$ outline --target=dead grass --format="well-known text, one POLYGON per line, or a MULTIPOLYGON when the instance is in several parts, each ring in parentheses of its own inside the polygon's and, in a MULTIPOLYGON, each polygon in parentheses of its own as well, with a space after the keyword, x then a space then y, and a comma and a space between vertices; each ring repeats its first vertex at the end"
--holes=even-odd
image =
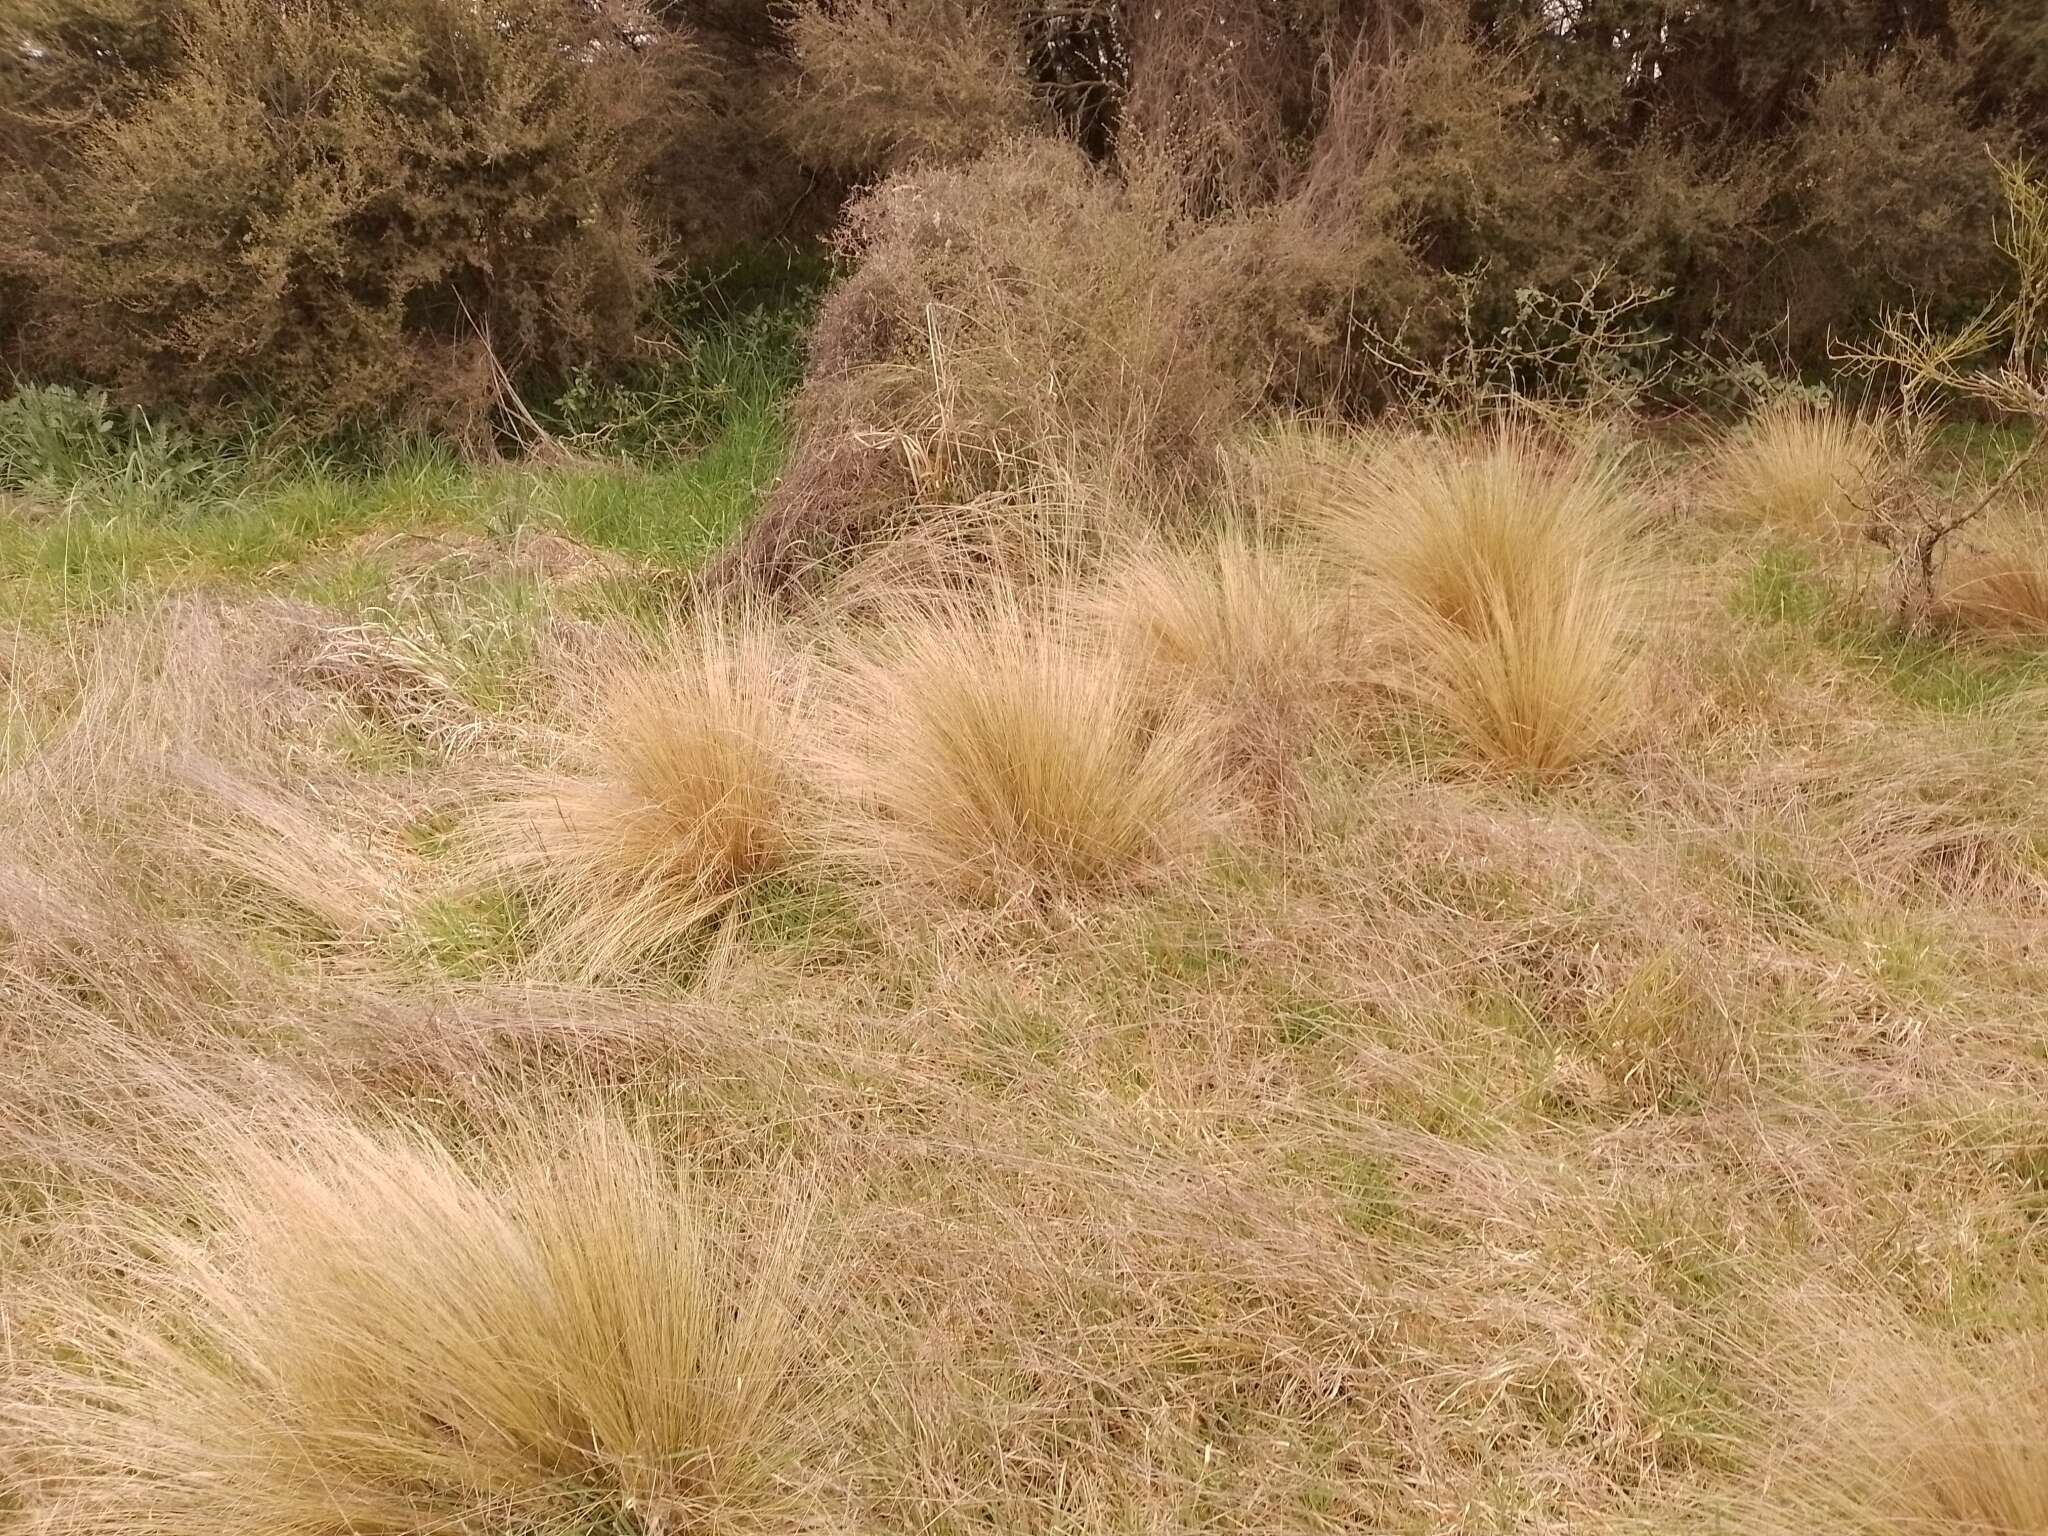
POLYGON ((2017 641, 2037 641, 2048 636, 2048 524, 2048 505, 2041 504, 2038 496, 2017 495, 2009 507, 1998 508, 1982 528, 1973 528, 1971 546, 1953 555, 1941 572, 1938 595, 1939 617, 1966 632, 2017 641))
POLYGON ((18 1386, 7 1433, 52 1532, 500 1529, 788 1529, 800 1506, 783 1468, 801 1433, 801 1331, 791 1286, 803 1228, 785 1216, 758 1221, 744 1237, 624 1125, 600 1117, 580 1124, 534 1124, 520 1142, 463 1162, 420 1138, 301 1123, 287 1149, 224 1133, 216 1185, 182 1190, 189 1208, 125 1214, 144 1267, 125 1305, 80 1295, 58 1302, 63 1350, 18 1386))
POLYGON ((1870 421, 1838 408, 1787 400, 1763 408, 1726 440, 1711 470, 1710 507, 1736 523, 1758 524, 1804 535, 1838 536, 1866 514, 1883 465, 1881 438, 1870 421))
POLYGON ((1399 688, 1455 729, 1470 750, 1491 764, 1541 776, 1562 772, 1618 744, 1634 722, 1641 702, 1638 652, 1645 634, 1647 584, 1633 535, 1635 517, 1618 468, 1581 452, 1551 447, 1524 429, 1509 427, 1464 442, 1391 437, 1351 472, 1329 475, 1317 518, 1329 543, 1353 575, 1364 622, 1386 642, 1399 688))
POLYGON ((1834 1378, 1800 1406, 1804 1419, 1798 1436, 1763 1459, 1761 1495, 1739 1506, 1730 1527, 1764 1536, 1822 1529, 1866 1536, 1909 1530, 1933 1536, 2032 1536, 2048 1528, 2048 1475, 2040 1451, 2048 1426, 2041 1339, 2037 1336, 1973 1346, 1927 1335, 1894 1317, 1881 1327, 1861 1319, 1836 1319, 1820 1324, 1840 1358, 1834 1378))
POLYGON ((1343 613, 1312 557, 1234 529, 1193 547, 1158 543, 1122 559, 1087 593, 1083 604, 1114 650, 1130 659, 1148 693, 1194 710, 1212 732, 1219 761, 1258 806, 1287 815, 1304 795, 1303 760, 1317 733, 1341 707, 1359 669, 1343 613))
POLYGON ((619 665, 595 682, 601 702, 558 766, 536 773, 521 771, 475 819, 480 881, 511 886, 528 903, 541 963, 590 978, 622 971, 700 933, 756 882, 787 867, 800 850, 807 799, 802 767, 804 690, 796 659, 777 631, 761 620, 710 618, 674 635, 657 653, 619 665))
POLYGON ((310 635, 377 619, 172 596, 61 635, 4 678, 11 724, 0 787, 0 1531, 613 1531, 1528 1532, 2036 1531, 2043 1265, 2048 734, 2024 654, 1863 633, 1741 601, 1775 535, 1700 517, 1704 454, 1657 478, 1512 435, 1342 444, 1232 483, 1242 525, 1133 538, 1144 519, 1078 482, 1008 490, 887 540, 787 628, 710 614, 652 644, 634 620, 526 612, 516 670, 461 624, 473 593, 425 592, 400 626, 441 676, 457 654, 516 677, 488 713, 440 696, 425 716, 307 667, 310 635), (1643 728, 1591 773, 1491 774, 1424 670, 1436 630, 1525 612, 1607 564, 1614 529, 1676 582, 1614 633, 1622 662, 1642 656, 1643 728), (788 799, 692 795, 670 914, 709 904, 705 965, 563 947, 537 975, 520 948, 612 931, 655 865, 529 864, 530 902, 461 909, 482 959, 436 928, 497 813, 478 785, 568 787, 609 817, 636 796, 629 758, 666 783, 777 782, 788 799), (1285 707, 1288 837, 1254 816, 1236 710, 1285 707), (421 720, 491 724, 443 745, 421 720), (583 704, 584 664, 622 688, 583 704))

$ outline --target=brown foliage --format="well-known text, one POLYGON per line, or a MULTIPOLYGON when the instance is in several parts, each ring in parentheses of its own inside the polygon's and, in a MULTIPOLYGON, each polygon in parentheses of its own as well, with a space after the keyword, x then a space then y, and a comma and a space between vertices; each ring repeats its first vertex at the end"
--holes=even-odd
POLYGON ((1011 136, 1050 126, 1042 104, 1033 92, 1025 55, 1022 5, 984 0, 853 0, 828 6, 819 0, 803 0, 787 24, 797 74, 778 104, 786 141, 809 162, 852 174, 970 160, 1011 136))
POLYGON ((319 3, 282 9, 253 0, 190 0, 175 17, 171 55, 157 81, 125 110, 82 115, 31 195, 6 209, 22 266, 37 292, 34 352, 67 368, 109 381, 141 403, 219 407, 257 396, 321 426, 401 416, 474 435, 497 382, 491 354, 515 382, 630 352, 654 272, 654 249, 638 184, 651 140, 649 118, 677 111, 674 46, 639 48, 587 10, 548 0, 514 0, 485 14, 457 4, 319 3))
POLYGON ((739 559, 750 572, 779 579, 845 546, 876 521, 878 489, 894 507, 960 504, 1043 472, 1050 454, 1101 484, 1199 479, 1211 472, 1224 427, 1241 418, 1254 386, 1232 372, 1196 328, 1178 286, 1180 225, 1146 184, 1118 182, 1064 143, 1044 140, 1017 144, 970 166, 897 176, 853 204, 841 239, 858 268, 827 300, 813 341, 813 373, 798 402, 799 443, 795 462, 739 559))

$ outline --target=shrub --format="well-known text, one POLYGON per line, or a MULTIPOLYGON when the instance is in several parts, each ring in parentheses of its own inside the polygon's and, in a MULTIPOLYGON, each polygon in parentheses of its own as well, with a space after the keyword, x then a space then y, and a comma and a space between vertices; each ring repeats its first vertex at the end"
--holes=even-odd
POLYGON ((1247 209, 1286 193, 1325 108, 1323 70, 1358 42, 1356 8, 1301 0, 1203 0, 1192 5, 1123 7, 1120 18, 1129 61, 1119 129, 1122 147, 1170 158, 1190 208, 1208 211, 1247 209))
POLYGON ((815 164, 858 175, 971 160, 1012 137, 1051 126, 1044 107, 1032 87, 1025 51, 1025 5, 972 0, 802 0, 787 23, 797 73, 783 97, 781 131, 800 155, 815 164))
POLYGON ((638 179, 657 139, 649 118, 674 109, 674 48, 637 50, 596 29, 588 12, 550 0, 519 0, 484 11, 443 0, 276 6, 256 0, 191 0, 176 13, 174 44, 159 81, 123 110, 85 119, 9 231, 37 293, 33 351, 143 404, 222 408, 257 398, 319 426, 409 419, 476 436, 503 381, 528 382, 568 367, 631 354, 655 269, 638 179))
POLYGON ((846 716, 825 762, 843 797, 843 845, 884 876, 951 891, 971 901, 994 905, 1059 901, 1129 885, 1186 861, 1202 845, 1214 804, 1207 757, 1194 733, 1169 715, 1163 722, 1132 663, 1071 625, 1034 611, 1012 594, 981 607, 902 615, 874 655, 855 661, 841 685, 846 716))
POLYGON ((1984 126, 1972 117, 1967 64, 1924 43, 1891 52, 1875 65, 1840 63, 1819 77, 1806 118, 1791 146, 1786 188, 1797 201, 1799 219, 1786 286, 1778 293, 1789 310, 1793 344, 1814 353, 1830 329, 1858 329, 1896 305, 1931 301, 1950 314, 1965 315, 1994 294, 2003 275, 1993 233, 2001 203, 1994 155, 2010 156, 2010 133, 1999 125, 1984 126))
MULTIPOLYGON (((0 206, 19 217, 32 182, 64 160, 70 126, 125 110, 168 66, 176 51, 177 22, 184 0, 13 0, 0 20, 0 163, 11 172, 0 184, 0 206)), ((0 250, 0 273, 8 270, 14 253, 0 250)))
POLYGON ((1563 771, 1617 743, 1640 700, 1635 653, 1644 620, 1628 502, 1614 466, 1548 447, 1520 428, 1503 427, 1469 441, 1391 438, 1353 471, 1332 475, 1320 515, 1326 535, 1359 581, 1359 601, 1401 664, 1395 681, 1424 708, 1442 717, 1483 759, 1539 777, 1563 771))
POLYGON ((842 240, 859 267, 825 302, 812 344, 813 373, 796 405, 798 438, 791 469, 750 539, 742 563, 755 573, 791 570, 793 548, 833 553, 901 507, 957 505, 1044 474, 1049 455, 1098 484, 1144 488, 1213 476, 1221 438, 1242 417, 1257 383, 1225 372, 1186 313, 1169 268, 1176 226, 1143 186, 1117 182, 1069 146, 1047 141, 1019 144, 971 166, 895 177, 852 206, 842 240))
POLYGON ((85 1292, 62 1301, 71 1348, 51 1352, 10 1407, 10 1449, 25 1458, 40 1528, 53 1532, 272 1533, 291 1530, 787 1529, 792 1513, 784 1463, 803 1408, 792 1389, 798 1335, 791 1294, 800 1233, 793 1224, 759 1234, 756 1255, 623 1124, 603 1119, 536 1126, 464 1162, 425 1140, 312 1122, 289 1152, 227 1133, 217 1187, 186 1190, 192 1208, 123 1212, 124 1232, 143 1253, 132 1307, 85 1292))
POLYGON ((1881 470, 1882 443, 1874 425, 1837 408, 1788 398, 1764 407, 1733 433, 1721 448, 1712 471, 1708 502, 1718 511, 1742 522, 1763 522, 1784 529, 1810 533, 1838 531, 1857 515, 1881 470))
POLYGON ((602 684, 602 705, 558 767, 510 783, 506 799, 485 809, 477 822, 485 879, 506 881, 526 896, 542 959, 592 977, 624 970, 697 933, 761 878, 782 868, 794 855, 803 795, 798 760, 801 697, 790 659, 772 630, 745 619, 704 624, 673 637, 662 653, 617 668, 602 684))

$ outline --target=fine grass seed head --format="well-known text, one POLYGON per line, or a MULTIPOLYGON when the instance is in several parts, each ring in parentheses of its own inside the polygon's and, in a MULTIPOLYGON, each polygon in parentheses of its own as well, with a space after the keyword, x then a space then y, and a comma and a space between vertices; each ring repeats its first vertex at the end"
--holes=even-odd
POLYGON ((753 619, 712 621, 675 635, 656 655, 620 666, 602 683, 601 705, 562 766, 522 779, 479 819, 484 877, 509 883, 526 898, 541 957, 588 977, 622 971, 699 932, 754 883, 787 867, 806 799, 799 767, 802 696, 794 658, 773 629, 753 619))
POLYGON ((1880 436, 1873 422, 1835 408, 1787 399, 1765 407, 1735 431, 1721 449, 1711 472, 1709 503, 1714 510, 1737 524, 1760 524, 1802 534, 1833 536, 1856 521, 1876 484, 1881 465, 1880 436))
POLYGON ((872 653, 854 660, 843 682, 848 719, 828 765, 842 792, 845 845, 885 875, 947 888, 969 899, 995 905, 1056 899, 1129 884, 1191 857, 1209 828, 1213 795, 1209 754, 1175 710, 1162 718, 1132 663, 1075 624, 1045 615, 1011 595, 983 605, 905 614, 872 653))
POLYGON ((289 1151, 225 1130, 217 1187, 191 1189, 189 1210, 125 1213, 142 1263, 126 1303, 81 1293, 60 1308, 72 1347, 51 1353, 19 1397, 8 1439, 32 1470, 41 1530, 70 1536, 273 1536, 279 1532, 791 1530, 800 1520, 789 1468, 809 1410, 793 1391, 801 1326, 793 1301, 803 1232, 785 1213, 745 1242, 620 1121, 539 1120, 478 1156, 460 1160, 424 1137, 369 1134, 318 1114, 301 1126, 289 1151))
POLYGON ((1396 665, 1396 685, 1451 726, 1474 752, 1501 767, 1541 777, 1567 770, 1616 743, 1632 723, 1641 698, 1637 653, 1645 618, 1643 574, 1633 552, 1631 507, 1613 464, 1580 452, 1552 448, 1526 429, 1504 427, 1471 439, 1394 438, 1353 469, 1329 476, 1319 516, 1327 539, 1355 578, 1363 621, 1396 665))

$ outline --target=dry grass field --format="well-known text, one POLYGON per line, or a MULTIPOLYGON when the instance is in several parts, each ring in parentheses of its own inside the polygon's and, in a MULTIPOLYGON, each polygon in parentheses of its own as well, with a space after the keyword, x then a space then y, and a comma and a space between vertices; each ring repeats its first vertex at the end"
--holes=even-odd
POLYGON ((397 471, 329 499, 161 508, 20 499, 0 551, 0 1530, 45 1536, 339 1536, 343 1533, 1698 1531, 1984 1536, 2048 1527, 2048 729, 2041 488, 2021 477, 1946 568, 1938 626, 1913 636, 1892 625, 1881 550, 1844 533, 1830 490, 1883 470, 1857 423, 1806 410, 1694 437, 1508 429, 1277 434, 1239 444, 1227 504, 1212 515, 1080 492, 1049 472, 1001 517, 926 519, 793 602, 726 602, 586 509, 664 489, 580 472, 397 471))

